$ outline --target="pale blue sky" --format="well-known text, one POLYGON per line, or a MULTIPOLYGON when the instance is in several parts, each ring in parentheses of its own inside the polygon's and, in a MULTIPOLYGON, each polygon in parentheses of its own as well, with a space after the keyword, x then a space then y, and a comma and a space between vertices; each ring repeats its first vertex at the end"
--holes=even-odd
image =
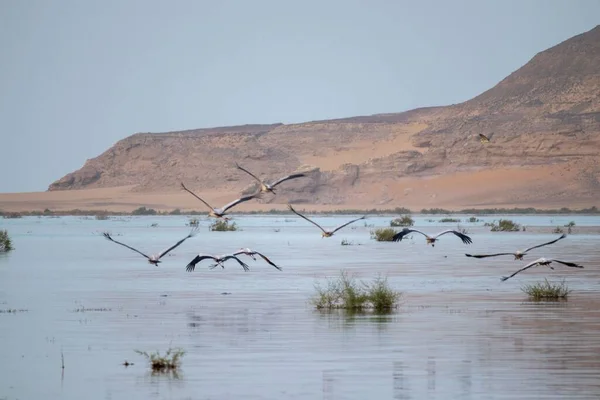
POLYGON ((0 0, 0 192, 44 191, 51 182, 76 169, 119 140, 136 132, 157 132, 249 123, 286 123, 408 110, 417 107, 463 102, 489 88, 528 61, 536 53, 600 24, 600 0, 409 1, 307 0, 168 1, 144 0, 0 0))

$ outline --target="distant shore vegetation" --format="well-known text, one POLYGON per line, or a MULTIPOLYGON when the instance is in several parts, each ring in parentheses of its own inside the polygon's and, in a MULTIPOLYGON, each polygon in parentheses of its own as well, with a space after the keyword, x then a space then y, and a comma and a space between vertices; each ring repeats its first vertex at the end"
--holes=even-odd
MULTIPOLYGON (((416 214, 431 215, 516 215, 600 215, 600 209, 594 206, 589 208, 577 209, 564 208, 556 209, 516 208, 497 208, 450 210, 438 208, 422 209, 417 212, 401 207, 386 209, 342 209, 326 211, 308 211, 297 207, 298 211, 316 215, 347 215, 351 214, 374 215, 412 215, 416 214)), ((79 209, 56 211, 48 209, 17 212, 0 211, 0 216, 4 218, 18 218, 26 216, 135 216, 151 215, 155 216, 170 215, 184 215, 188 216, 197 215, 205 215, 209 212, 202 210, 182 210, 178 208, 168 211, 162 211, 142 206, 128 212, 116 212, 104 210, 83 210, 79 209)), ((288 215, 293 214, 287 209, 272 209, 261 211, 232 211, 229 215, 288 215)), ((476 218, 472 217, 469 222, 476 222, 476 218)))

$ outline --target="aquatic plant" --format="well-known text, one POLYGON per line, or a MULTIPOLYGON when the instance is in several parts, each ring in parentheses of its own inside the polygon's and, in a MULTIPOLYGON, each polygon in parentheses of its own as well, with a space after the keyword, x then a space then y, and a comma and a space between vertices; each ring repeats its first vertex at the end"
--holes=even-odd
POLYGON ((481 222, 479 221, 481 220, 476 217, 473 216, 469 218, 468 221, 468 222, 472 223, 481 222))
POLYGON ((238 229, 235 222, 229 223, 229 221, 225 220, 218 220, 209 226, 210 231, 237 231, 238 229))
POLYGON ((370 232, 371 238, 371 239, 375 239, 377 241, 392 241, 394 235, 398 232, 394 229, 390 228, 379 228, 375 230, 370 232))
POLYGON ((197 218, 190 218, 188 223, 187 225, 192 227, 196 227, 199 226, 199 219, 197 218))
POLYGON ((511 220, 505 219, 500 219, 497 224, 494 222, 490 223, 486 223, 486 226, 491 226, 491 231, 494 232, 502 231, 505 232, 509 232, 520 231, 521 229, 520 225, 511 220))
POLYGON ((390 226, 393 227, 397 227, 401 226, 404 227, 413 226, 414 224, 414 219, 409 215, 405 215, 403 216, 395 219, 390 222, 390 226))
POLYGON ((10 251, 14 249, 12 245, 12 242, 6 230, 0 230, 0 253, 10 251))
POLYGON ((439 220, 440 223, 457 223, 461 222, 461 219, 451 218, 447 217, 439 220))
POLYGON ((340 277, 334 279, 330 277, 327 281, 326 287, 322 287, 318 282, 315 285, 316 292, 310 300, 317 310, 326 310, 341 309, 353 311, 373 310, 377 312, 382 312, 389 311, 397 307, 402 294, 390 288, 387 282, 387 278, 377 276, 372 283, 358 282, 350 275, 345 271, 341 270, 340 277))
POLYGON ((565 232, 563 230, 560 226, 556 226, 553 230, 553 233, 557 234, 561 234, 565 232))
POLYGON ((153 372, 168 372, 176 370, 180 367, 181 359, 185 353, 184 349, 177 348, 175 349, 169 348, 164 355, 161 356, 159 351, 152 353, 144 352, 146 351, 135 350, 136 353, 142 355, 148 359, 151 368, 153 372))
POLYGON ((98 220, 107 220, 109 219, 108 215, 104 214, 97 214, 96 216, 95 214, 95 219, 98 220))
POLYGON ((521 290, 528 295, 531 300, 549 300, 566 299, 571 291, 568 287, 564 279, 560 282, 552 283, 545 279, 544 282, 538 282, 534 284, 528 284, 522 287, 521 290))

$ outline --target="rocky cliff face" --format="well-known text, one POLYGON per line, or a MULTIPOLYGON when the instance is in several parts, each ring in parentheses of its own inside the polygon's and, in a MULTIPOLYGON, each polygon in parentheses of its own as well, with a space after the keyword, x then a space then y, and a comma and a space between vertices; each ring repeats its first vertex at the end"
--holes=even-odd
POLYGON ((48 190, 62 190, 133 185, 136 191, 178 190, 181 181, 195 190, 250 190, 254 181, 233 166, 236 161, 256 174, 273 179, 296 170, 310 171, 310 178, 287 182, 276 202, 290 201, 323 204, 342 204, 358 198, 384 205, 403 191, 387 191, 389 187, 401 185, 402 178, 428 176, 486 169, 567 163, 576 167, 580 183, 577 188, 581 193, 600 194, 600 30, 599 26, 538 54, 529 62, 489 90, 464 103, 445 107, 424 108, 396 114, 385 114, 297 124, 250 125, 154 134, 138 133, 120 141, 96 158, 87 161, 83 167, 51 184, 48 190), (484 145, 477 140, 479 132, 492 137, 491 143, 484 145))

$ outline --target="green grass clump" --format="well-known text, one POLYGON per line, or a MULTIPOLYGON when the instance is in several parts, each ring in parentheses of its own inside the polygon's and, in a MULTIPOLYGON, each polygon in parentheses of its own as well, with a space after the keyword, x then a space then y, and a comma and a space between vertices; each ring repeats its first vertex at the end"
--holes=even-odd
POLYGON ((441 223, 458 223, 462 221, 460 219, 452 218, 443 218, 438 221, 441 223))
POLYGON ((556 283, 552 283, 545 279, 544 282, 538 282, 534 284, 529 284, 522 287, 521 290, 528 295, 531 300, 551 300, 566 299, 571 291, 569 289, 564 279, 560 282, 556 283))
POLYGON ((382 312, 389 311, 397 307, 402 294, 390 288, 387 283, 387 279, 380 276, 374 279, 373 283, 358 282, 345 271, 341 271, 339 278, 333 279, 328 279, 326 287, 322 287, 319 283, 315 284, 316 293, 311 299, 311 303, 319 310, 327 310, 342 309, 350 311, 356 311, 373 310, 377 312, 382 312))
POLYGON ((481 221, 481 220, 476 217, 473 216, 469 218, 468 221, 468 222, 473 223, 475 223, 481 221))
POLYGON ((509 232, 520 231, 521 228, 519 224, 514 222, 514 221, 506 219, 500 219, 497 224, 493 221, 490 225, 489 223, 488 226, 491 226, 491 231, 494 232, 502 231, 503 232, 509 232))
POLYGON ((377 241, 392 241, 394 235, 398 232, 394 229, 390 228, 379 228, 375 230, 370 232, 371 238, 371 239, 375 239, 377 241))
POLYGON ((185 351, 179 348, 173 349, 170 347, 162 357, 158 351, 154 353, 150 353, 138 350, 135 350, 135 352, 146 357, 150 363, 151 368, 153 372, 168 372, 177 370, 180 366, 181 362, 181 359, 185 353, 185 351))
POLYGON ((218 220, 211 224, 209 228, 212 231, 235 231, 238 229, 235 222, 229 223, 229 221, 225 220, 218 220))
POLYGON ((7 252, 13 250, 12 242, 6 230, 0 230, 0 253, 3 252, 7 252))
POLYGON ((403 216, 395 219, 390 222, 390 226, 393 227, 397 227, 401 226, 404 227, 413 226, 414 224, 414 220, 411 216, 407 215, 403 216))

